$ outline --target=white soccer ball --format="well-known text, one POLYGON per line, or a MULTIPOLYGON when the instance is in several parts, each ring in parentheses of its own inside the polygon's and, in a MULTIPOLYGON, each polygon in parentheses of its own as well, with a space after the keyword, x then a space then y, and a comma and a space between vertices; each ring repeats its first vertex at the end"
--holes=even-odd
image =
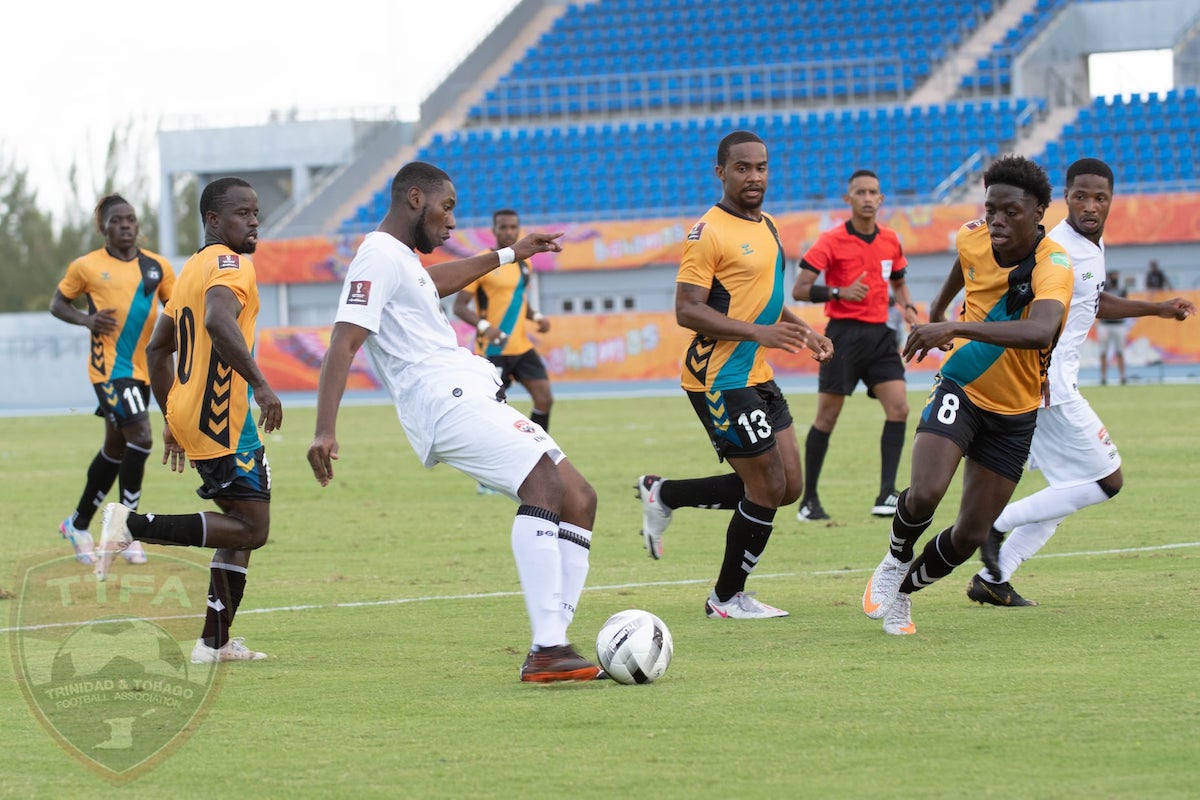
POLYGON ((623 684, 640 684, 653 682, 664 674, 671 660, 673 652, 673 642, 670 632, 659 617, 645 610, 631 609, 616 613, 604 623, 597 637, 597 656, 599 664, 612 679, 623 684))

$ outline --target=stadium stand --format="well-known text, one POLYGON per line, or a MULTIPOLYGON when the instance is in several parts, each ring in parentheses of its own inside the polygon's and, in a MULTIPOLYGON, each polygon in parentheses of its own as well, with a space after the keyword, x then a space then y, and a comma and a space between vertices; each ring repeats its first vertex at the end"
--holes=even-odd
MULTIPOLYGON (((461 124, 431 135, 413 157, 443 165, 459 185, 459 224, 484 225, 491 210, 510 203, 512 181, 535 181, 534 190, 522 192, 522 212, 528 219, 603 220, 687 213, 712 201, 712 180, 695 166, 710 160, 718 135, 738 127, 756 130, 770 143, 773 160, 773 207, 781 211, 837 206, 847 174, 867 161, 877 166, 892 198, 901 203, 941 202, 963 196, 992 156, 1024 148, 1039 155, 1053 175, 1082 153, 1109 158, 1122 176, 1123 190, 1157 191, 1194 187, 1200 119, 1194 88, 1125 102, 1089 101, 1074 88, 1066 101, 1032 85, 1033 95, 1014 96, 1014 64, 1041 46, 1037 40, 1072 6, 1098 6, 1100 0, 970 0, 940 4, 936 14, 915 0, 882 4, 859 0, 754 0, 733 4, 704 0, 600 0, 567 4, 563 12, 505 74, 481 88, 482 101, 465 109, 461 124), (991 53, 956 72, 933 104, 928 80, 919 105, 908 98, 933 71, 957 63, 968 37, 991 53), (1163 153, 1154 163, 1138 158, 1138 150, 1163 153), (762 20, 750 33, 737 21, 762 20)), ((386 185, 342 223, 338 233, 357 234, 374 228, 387 207, 386 185)))
POLYGON ((1143 96, 1135 94, 1128 98, 1096 98, 1090 106, 1081 109, 1074 122, 1065 126, 1059 140, 1048 143, 1045 152, 1036 158, 1053 175, 1062 174, 1071 162, 1083 156, 1097 156, 1111 164, 1122 179, 1122 191, 1130 191, 1124 184, 1131 184, 1134 192, 1164 191, 1194 185, 1200 174, 1196 161, 1200 154, 1200 94, 1194 86, 1179 90, 1171 90, 1161 97, 1154 93, 1143 96))
MULTIPOLYGON (((560 128, 470 129, 436 137, 417 157, 441 165, 455 179, 461 200, 458 216, 465 219, 481 218, 510 200, 512 186, 494 176, 555 176, 524 195, 523 214, 608 219, 638 214, 688 211, 712 202, 712 176, 695 166, 712 161, 714 142, 727 130, 742 128, 758 131, 770 143, 781 169, 772 179, 779 210, 826 206, 841 197, 846 178, 864 156, 881 148, 902 148, 910 158, 890 163, 883 178, 891 194, 908 199, 929 199, 937 185, 960 164, 981 150, 994 155, 1000 143, 1012 141, 1041 108, 1037 101, 1003 99, 925 107, 888 106, 781 114, 591 124, 560 128), (988 117, 986 128, 968 123, 979 115, 988 117)), ((383 188, 343 226, 345 233, 373 229, 387 209, 389 193, 383 188)))

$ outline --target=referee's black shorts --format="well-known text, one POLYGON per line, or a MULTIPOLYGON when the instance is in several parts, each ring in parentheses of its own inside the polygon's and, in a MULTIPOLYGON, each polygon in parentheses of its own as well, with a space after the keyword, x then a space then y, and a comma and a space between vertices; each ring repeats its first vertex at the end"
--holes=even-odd
POLYGON ((897 345, 896 331, 881 323, 869 323, 846 319, 830 319, 825 334, 834 344, 834 353, 831 360, 820 365, 818 392, 850 396, 861 381, 867 386, 869 396, 874 396, 870 391, 877 383, 905 379, 905 370, 897 345))

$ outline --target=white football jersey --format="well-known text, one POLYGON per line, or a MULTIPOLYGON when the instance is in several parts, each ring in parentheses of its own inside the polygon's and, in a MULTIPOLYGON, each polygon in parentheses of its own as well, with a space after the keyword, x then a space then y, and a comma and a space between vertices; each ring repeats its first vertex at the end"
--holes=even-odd
POLYGON ((1072 298, 1066 321, 1058 341, 1052 352, 1049 370, 1050 404, 1057 405, 1080 396, 1078 389, 1078 376, 1080 364, 1080 347, 1087 338, 1097 314, 1100 293, 1103 289, 1106 277, 1105 254, 1103 240, 1097 245, 1079 233, 1064 219, 1049 232, 1048 237, 1063 247, 1069 255, 1074 269, 1074 282, 1072 298))
POLYGON ((375 373, 391 395, 409 442, 424 463, 428 460, 437 421, 451 407, 469 398, 484 395, 494 398, 500 386, 492 363, 459 346, 456 334, 442 308, 437 290, 415 252, 389 234, 376 231, 366 235, 347 271, 335 321, 352 323, 371 331, 364 345, 375 373))

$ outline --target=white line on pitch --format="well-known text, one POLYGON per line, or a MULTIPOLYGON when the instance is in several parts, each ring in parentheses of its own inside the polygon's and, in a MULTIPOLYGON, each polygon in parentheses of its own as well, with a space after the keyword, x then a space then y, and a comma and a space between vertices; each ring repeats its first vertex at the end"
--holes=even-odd
MULTIPOLYGON (((512 597, 522 596, 520 591, 501 591, 495 592, 430 596, 321 604, 313 604, 238 610, 240 615, 351 608, 377 607, 430 602, 512 597)), ((1200 547, 1200 541, 1153 546, 1058 553, 1035 556, 1034 559, 1081 557, 1150 552, 1200 547)), ((586 591, 609 591, 623 589, 705 584, 711 582, 711 578, 667 581, 654 581, 584 587, 586 591)), ((807 572, 789 572, 754 574, 756 581, 802 576, 848 575, 871 572, 874 568, 855 568, 853 569, 818 570, 807 572)), ((0 628, 0 633, 116 623, 125 619, 101 619, 0 628)), ((144 617, 148 621, 160 621, 195 618, 203 618, 204 614, 190 614, 152 617, 144 617)))

